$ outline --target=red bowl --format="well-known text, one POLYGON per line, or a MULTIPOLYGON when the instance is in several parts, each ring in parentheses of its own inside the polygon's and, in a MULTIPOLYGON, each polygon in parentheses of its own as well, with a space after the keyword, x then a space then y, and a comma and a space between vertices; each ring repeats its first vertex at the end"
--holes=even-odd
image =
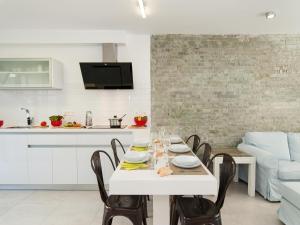
POLYGON ((0 120, 0 128, 4 125, 4 121, 2 120, 0 120))
POLYGON ((138 126, 145 126, 147 122, 147 118, 146 120, 138 120, 137 116, 136 118, 135 116, 134 121, 137 127, 138 126))
POLYGON ((60 121, 51 121, 51 125, 54 127, 60 127, 62 124, 62 120, 58 120, 60 121))

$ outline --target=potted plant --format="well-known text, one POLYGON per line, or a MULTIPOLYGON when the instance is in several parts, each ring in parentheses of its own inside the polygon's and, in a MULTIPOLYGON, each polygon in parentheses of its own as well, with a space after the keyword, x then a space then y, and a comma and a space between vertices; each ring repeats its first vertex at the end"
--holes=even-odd
POLYGON ((62 123, 63 116, 59 115, 53 115, 49 117, 50 122, 51 120, 51 125, 54 127, 59 127, 63 124, 62 123))

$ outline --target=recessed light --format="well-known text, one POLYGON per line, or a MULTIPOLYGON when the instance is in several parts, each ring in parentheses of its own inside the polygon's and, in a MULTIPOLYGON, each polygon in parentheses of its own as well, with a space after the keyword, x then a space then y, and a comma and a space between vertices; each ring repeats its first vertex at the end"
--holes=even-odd
POLYGON ((267 12, 265 13, 266 19, 274 19, 276 17, 276 13, 272 11, 267 12))
POLYGON ((142 18, 146 19, 144 18, 146 18, 145 7, 143 0, 138 0, 140 10, 142 18))

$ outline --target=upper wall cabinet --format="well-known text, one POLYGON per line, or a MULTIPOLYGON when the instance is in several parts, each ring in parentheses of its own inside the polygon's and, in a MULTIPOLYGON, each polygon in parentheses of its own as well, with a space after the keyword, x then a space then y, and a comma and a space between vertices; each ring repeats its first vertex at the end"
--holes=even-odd
POLYGON ((40 58, 32 59, 22 58, 2 59, 0 57, 0 89, 62 89, 63 83, 63 73, 62 64, 55 60, 51 58, 40 58))

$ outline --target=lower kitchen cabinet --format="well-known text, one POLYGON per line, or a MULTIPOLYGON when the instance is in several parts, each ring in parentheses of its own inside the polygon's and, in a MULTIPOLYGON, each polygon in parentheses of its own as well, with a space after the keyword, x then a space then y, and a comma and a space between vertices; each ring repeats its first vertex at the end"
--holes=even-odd
POLYGON ((69 148, 65 147, 63 148, 52 148, 53 164, 53 184, 77 184, 77 156, 76 149, 74 148, 69 148))
POLYGON ((28 148, 28 166, 29 180, 30 184, 52 184, 52 149, 50 148, 28 148))
MULTIPOLYGON (((84 130, 79 132, 71 131, 62 132, 59 130, 51 129, 49 133, 38 132, 30 129, 23 131, 4 129, 0 131, 0 189, 5 188, 9 185, 16 186, 16 188, 52 188, 48 185, 53 185, 53 188, 65 188, 69 185, 77 185, 89 185, 93 188, 97 182, 96 177, 91 168, 90 160, 94 151, 100 149, 106 151, 113 159, 113 155, 110 143, 112 138, 117 138, 121 140, 126 149, 133 140, 133 133, 125 130, 118 132, 114 130, 99 130, 99 132, 84 130)), ((105 184, 109 184, 109 179, 114 171, 109 160, 103 156, 102 162, 105 184)), ((119 149, 118 155, 122 158, 123 152, 119 149)))
MULTIPOLYGON (((95 175, 91 167, 90 159, 94 151, 99 150, 103 150, 107 152, 109 154, 113 161, 113 163, 115 163, 113 153, 111 147, 106 145, 107 146, 89 147, 83 147, 77 148, 78 164, 78 184, 97 184, 96 176, 95 175)), ((101 162, 103 170, 103 176, 105 184, 108 184, 111 176, 114 171, 113 167, 112 167, 111 163, 107 157, 103 155, 102 155, 101 162)), ((122 153, 118 154, 121 156, 122 153)))
POLYGON ((91 167, 91 165, 90 160, 93 153, 97 148, 93 147, 79 147, 81 148, 77 148, 78 166, 78 184, 97 184, 96 176, 95 175, 91 167))
POLYGON ((27 164, 28 166, 27 157, 27 140, 26 135, 17 135, 1 134, 0 137, 0 184, 26 184, 29 182, 27 170, 27 164))

